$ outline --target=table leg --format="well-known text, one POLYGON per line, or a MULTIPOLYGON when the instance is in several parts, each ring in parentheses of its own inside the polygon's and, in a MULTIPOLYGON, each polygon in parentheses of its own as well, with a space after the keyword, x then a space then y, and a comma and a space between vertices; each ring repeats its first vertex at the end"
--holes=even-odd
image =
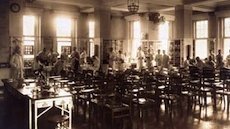
POLYGON ((37 120, 37 105, 35 101, 34 108, 34 129, 38 129, 37 120))
POLYGON ((69 129, 72 129, 72 106, 73 105, 69 104, 69 129))
POLYGON ((29 108, 28 110, 29 114, 29 129, 32 129, 32 103, 30 99, 29 100, 29 106, 28 104, 29 108))
POLYGON ((216 105, 217 104, 216 99, 216 86, 214 84, 213 88, 214 86, 213 95, 213 99, 214 101, 213 108, 215 112, 217 110, 216 105))
POLYGON ((64 111, 65 105, 63 102, 61 110, 61 115, 64 115, 64 111))

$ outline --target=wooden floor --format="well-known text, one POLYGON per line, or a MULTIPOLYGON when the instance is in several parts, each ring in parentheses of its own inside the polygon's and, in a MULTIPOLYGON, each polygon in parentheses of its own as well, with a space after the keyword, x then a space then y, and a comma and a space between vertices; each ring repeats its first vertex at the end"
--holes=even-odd
MULTIPOLYGON (((187 110, 186 106, 182 106, 182 109, 174 108, 172 115, 170 115, 164 111, 164 106, 161 106, 160 111, 159 120, 157 120, 154 111, 148 110, 144 112, 141 118, 139 116, 136 110, 129 121, 129 119, 123 120, 116 120, 113 128, 116 129, 230 129, 230 119, 223 102, 218 101, 217 111, 213 112, 213 107, 210 105, 211 101, 209 98, 209 104, 207 108, 197 106, 190 110, 187 110)), ((4 90, 3 87, 0 87, 0 129, 27 129, 27 118, 26 111, 27 113, 26 106, 26 102, 20 99, 13 99, 8 96, 4 94, 4 90)), ((88 128, 97 129, 111 129, 111 124, 108 119, 104 120, 105 125, 102 125, 100 117, 91 119, 91 123, 90 125, 87 118, 83 117, 82 109, 80 106, 78 116, 75 111, 73 119, 73 129, 90 129, 88 128)), ((39 122, 39 129, 54 129, 55 125, 49 121, 49 117, 56 113, 56 109, 52 109, 49 113, 42 117, 39 122)))

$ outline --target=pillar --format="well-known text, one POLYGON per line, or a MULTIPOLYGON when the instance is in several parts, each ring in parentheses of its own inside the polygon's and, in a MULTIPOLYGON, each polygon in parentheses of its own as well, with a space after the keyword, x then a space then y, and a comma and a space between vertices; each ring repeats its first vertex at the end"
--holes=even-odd
POLYGON ((208 38, 209 36, 208 45, 209 51, 211 50, 216 53, 217 53, 218 49, 222 48, 224 47, 218 47, 222 45, 221 44, 217 44, 217 40, 216 40, 218 29, 217 22, 216 18, 217 19, 215 14, 216 13, 212 12, 207 15, 209 15, 208 20, 208 30, 209 28, 208 33, 208 38))
POLYGON ((8 66, 10 65, 6 65, 9 63, 10 49, 9 32, 9 0, 0 0, 0 32, 0 56, 1 54, 0 63, 0 79, 4 79, 9 77, 9 71, 8 66))
POLYGON ((192 36, 193 38, 192 32, 193 34, 192 27, 192 7, 187 5, 177 5, 175 8, 175 39, 177 40, 181 40, 181 46, 181 61, 182 61, 188 56, 192 57, 193 55, 193 41, 192 36))
POLYGON ((109 8, 97 8, 99 9, 95 9, 95 44, 98 48, 100 50, 95 50, 99 53, 94 53, 97 55, 98 54, 99 57, 102 62, 103 52, 103 40, 106 39, 110 39, 111 37, 110 31, 111 25, 111 12, 109 8))

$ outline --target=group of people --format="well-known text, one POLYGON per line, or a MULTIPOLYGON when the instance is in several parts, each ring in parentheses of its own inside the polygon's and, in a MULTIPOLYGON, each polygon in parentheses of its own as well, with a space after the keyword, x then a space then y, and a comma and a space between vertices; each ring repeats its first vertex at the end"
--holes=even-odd
MULTIPOLYGON (((98 57, 96 56, 89 57, 87 54, 85 49, 84 48, 80 54, 74 46, 70 55, 68 54, 67 49, 64 48, 60 56, 58 52, 53 51, 53 49, 50 49, 49 51, 45 48, 36 55, 35 58, 34 64, 35 64, 33 69, 42 72, 49 72, 49 74, 56 75, 66 74, 68 72, 66 71, 71 71, 75 73, 77 73, 86 68, 87 67, 84 66, 88 66, 87 69, 92 69, 90 70, 98 71, 100 67, 100 62, 98 57)), ((11 73, 11 78, 16 79, 24 78, 24 61, 23 56, 21 52, 21 47, 18 45, 14 47, 14 49, 12 55, 10 59, 11 73)))
MULTIPOLYGON (((164 68, 168 68, 169 66, 170 61, 170 57, 167 55, 165 50, 162 51, 162 55, 161 52, 161 50, 158 50, 157 54, 154 56, 151 52, 149 48, 146 52, 143 51, 141 47, 139 47, 136 56, 136 68, 139 70, 143 69, 147 69, 149 70, 153 68, 153 66, 156 66, 164 68)), ((113 48, 111 48, 109 49, 108 58, 108 63, 110 68, 120 71, 123 71, 127 68, 132 67, 132 62, 130 65, 130 62, 127 56, 120 50, 117 52, 113 51, 113 48)))
MULTIPOLYGON (((51 66, 52 70, 51 71, 53 75, 60 75, 64 72, 70 70, 76 73, 80 72, 82 70, 89 70, 98 71, 100 67, 100 59, 96 56, 89 57, 85 49, 82 50, 81 53, 78 52, 76 47, 73 47, 71 54, 68 54, 67 49, 64 48, 60 56, 58 52, 53 51, 53 49, 48 50, 45 48, 36 55, 35 60, 35 64, 39 64, 34 69, 43 70, 46 66, 51 66)), ((165 50, 162 50, 162 55, 160 50, 158 50, 156 55, 153 55, 149 49, 145 53, 140 46, 136 54, 137 66, 137 70, 146 69, 150 70, 155 66, 162 68, 170 68, 170 57, 167 55, 165 50)), ((223 67, 230 67, 230 50, 228 55, 224 61, 222 53, 220 49, 216 56, 211 50, 208 57, 203 60, 198 57, 191 59, 187 57, 183 64, 183 67, 188 68, 191 66, 197 66, 200 70, 204 67, 219 69, 223 67)), ((124 53, 120 49, 118 52, 114 52, 113 48, 110 48, 107 54, 106 63, 110 68, 115 69, 119 71, 123 71, 128 67, 128 60, 124 53)), ((24 68, 24 64, 23 57, 21 53, 21 49, 20 46, 16 46, 13 51, 13 53, 10 60, 10 64, 12 69, 12 78, 23 78, 24 76, 23 72, 24 68)), ((105 64, 105 62, 102 63, 105 64)))
POLYGON ((109 68, 111 68, 115 70, 122 71, 124 70, 126 66, 125 67, 126 61, 125 53, 124 55, 123 53, 120 49, 117 54, 113 49, 114 48, 110 48, 108 54, 107 52, 107 56, 106 60, 107 60, 105 64, 109 63, 108 64, 109 68))
POLYGON ((221 50, 218 50, 218 52, 216 56, 213 52, 214 51, 210 51, 209 56, 203 60, 201 59, 199 58, 201 57, 197 57, 194 59, 190 59, 190 57, 186 57, 188 58, 184 61, 183 65, 185 68, 189 68, 189 66, 195 66, 199 68, 200 69, 204 69, 202 68, 206 67, 214 69, 220 69, 224 67, 229 67, 230 65, 230 54, 228 55, 226 59, 226 64, 224 61, 222 53, 221 55, 221 50))
POLYGON ((60 58, 58 58, 59 54, 51 49, 50 50, 48 53, 45 47, 41 52, 37 53, 36 60, 39 65, 39 68, 37 69, 41 69, 46 66, 53 66, 51 74, 58 75, 65 74, 66 71, 69 70, 73 71, 75 73, 79 73, 81 70, 86 68, 85 66, 89 66, 87 68, 88 68, 95 71, 99 70, 100 64, 99 60, 97 56, 88 57, 88 56, 85 49, 83 49, 81 53, 78 52, 76 47, 73 47, 71 54, 69 55, 66 48, 64 48, 60 56, 60 58))
POLYGON ((147 68, 149 70, 154 66, 160 67, 163 68, 169 68, 170 61, 170 57, 167 55, 165 50, 162 51, 163 54, 161 54, 161 50, 159 48, 157 52, 154 59, 154 57, 152 53, 151 55, 150 49, 148 49, 146 55, 143 51, 141 47, 138 48, 137 57, 137 68, 140 70, 144 68, 147 68), (155 66, 154 64, 155 62, 155 66))

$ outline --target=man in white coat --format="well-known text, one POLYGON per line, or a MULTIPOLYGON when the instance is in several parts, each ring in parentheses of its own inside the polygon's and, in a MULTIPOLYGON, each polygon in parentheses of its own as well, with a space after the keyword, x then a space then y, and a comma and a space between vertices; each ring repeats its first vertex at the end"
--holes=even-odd
POLYGON ((144 57, 145 57, 144 53, 141 48, 141 47, 138 48, 137 57, 137 66, 138 70, 140 70, 144 67, 144 63, 143 65, 144 61, 144 57))
POLYGON ((22 79, 24 77, 23 70, 24 68, 23 57, 21 53, 21 49, 20 46, 16 46, 14 50, 13 54, 10 60, 11 70, 11 77, 14 79, 22 79))

